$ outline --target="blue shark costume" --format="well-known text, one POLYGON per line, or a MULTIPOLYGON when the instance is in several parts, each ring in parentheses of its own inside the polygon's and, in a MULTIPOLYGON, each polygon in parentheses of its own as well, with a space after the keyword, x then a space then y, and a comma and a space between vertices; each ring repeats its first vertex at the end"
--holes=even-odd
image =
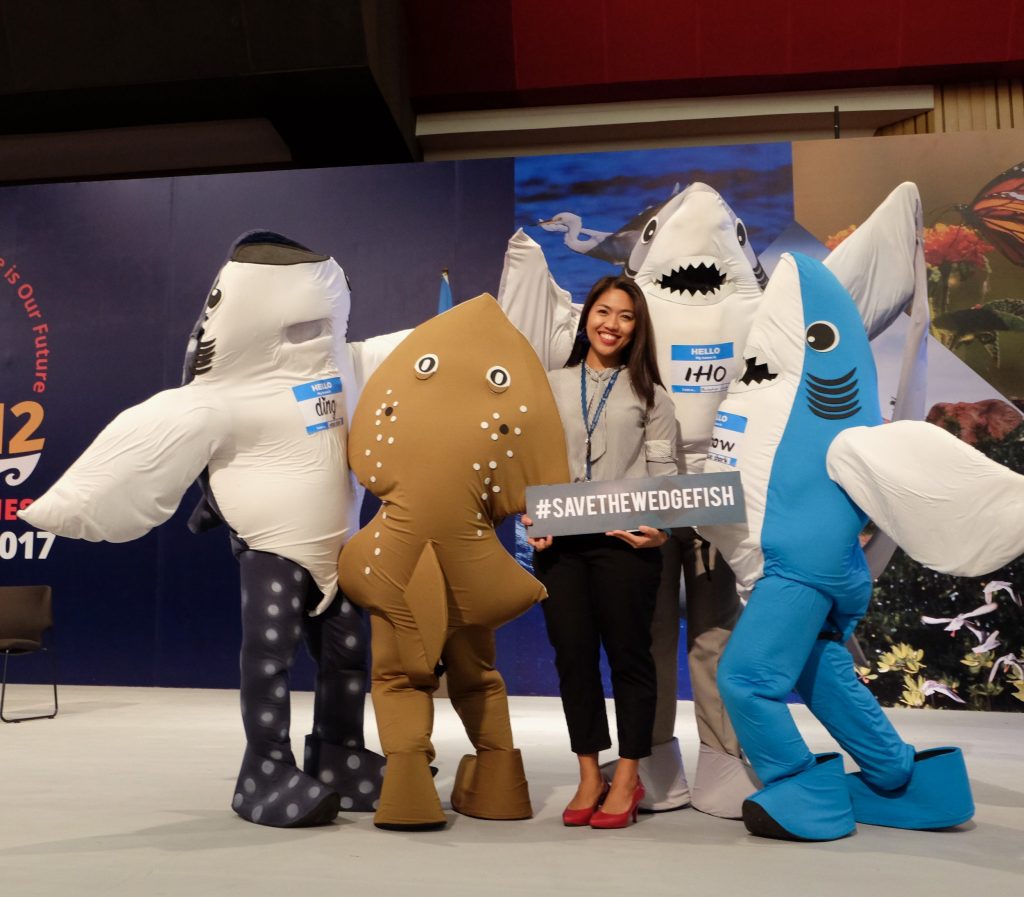
POLYGON ((1019 516, 1024 503, 1024 480, 938 428, 915 420, 881 425, 875 370, 862 313, 838 278, 824 264, 796 254, 781 256, 747 339, 745 368, 719 409, 705 471, 740 470, 748 512, 745 524, 703 528, 729 562, 749 599, 717 671, 720 690, 745 752, 765 787, 743 802, 743 820, 754 835, 799 840, 828 840, 851 834, 857 822, 922 829, 954 826, 972 818, 973 804, 962 755, 955 747, 918 753, 899 736, 868 689, 860 683, 843 645, 868 607, 873 582, 858 537, 869 517, 918 560, 944 572, 980 576, 1024 552, 1019 516), (785 701, 793 688, 861 770, 845 777, 840 754, 813 755, 797 730, 785 701), (984 520, 964 509, 985 506, 984 520))
POLYGON ((378 799, 384 758, 363 747, 363 715, 367 678, 364 628, 360 613, 337 589, 337 556, 355 528, 360 496, 346 463, 346 426, 362 380, 403 334, 388 335, 360 344, 345 343, 350 298, 346 274, 335 261, 274 233, 256 232, 239 238, 212 286, 190 339, 183 386, 162 392, 120 414, 23 518, 33 525, 66 537, 115 542, 136 539, 170 518, 190 483, 199 478, 204 497, 189 523, 194 532, 227 522, 240 568, 242 609, 241 700, 247 745, 231 806, 244 819, 264 825, 294 827, 330 822, 340 809, 373 810, 378 799), (313 734, 307 739, 305 771, 298 769, 290 745, 289 667, 303 637, 318 667, 313 734))

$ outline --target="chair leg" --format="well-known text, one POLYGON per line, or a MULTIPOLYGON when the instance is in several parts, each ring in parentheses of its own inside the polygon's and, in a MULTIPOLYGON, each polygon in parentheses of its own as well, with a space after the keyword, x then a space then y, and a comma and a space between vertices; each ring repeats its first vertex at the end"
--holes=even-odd
POLYGON ((54 703, 53 713, 12 718, 4 717, 3 710, 6 694, 6 679, 8 662, 11 655, 9 651, 4 651, 4 660, 2 676, 0 683, 0 721, 7 723, 17 723, 40 719, 54 719, 58 712, 56 663, 54 653, 48 649, 43 648, 50 656, 53 675, 54 703))
POLYGON ((55 718, 59 711, 57 687, 57 666, 54 647, 51 645, 47 652, 50 656, 51 666, 53 677, 54 705, 54 711, 52 715, 45 717, 50 719, 55 718))
POLYGON ((7 666, 10 655, 8 651, 4 651, 4 659, 2 679, 2 684, 0 684, 0 720, 6 723, 12 721, 3 716, 3 708, 6 692, 6 682, 7 666))

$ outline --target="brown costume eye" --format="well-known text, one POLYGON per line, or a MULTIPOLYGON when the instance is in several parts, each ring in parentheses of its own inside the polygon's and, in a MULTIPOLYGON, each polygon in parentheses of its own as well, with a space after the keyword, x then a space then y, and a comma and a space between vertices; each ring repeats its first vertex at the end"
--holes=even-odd
POLYGON ((439 360, 437 354, 429 353, 420 357, 414 364, 414 372, 417 378, 423 380, 427 379, 433 375, 437 370, 439 366, 439 360))
POLYGON ((486 378, 488 386, 493 392, 500 393, 505 391, 509 388, 511 381, 511 377, 508 371, 502 366, 492 366, 486 373, 486 378))

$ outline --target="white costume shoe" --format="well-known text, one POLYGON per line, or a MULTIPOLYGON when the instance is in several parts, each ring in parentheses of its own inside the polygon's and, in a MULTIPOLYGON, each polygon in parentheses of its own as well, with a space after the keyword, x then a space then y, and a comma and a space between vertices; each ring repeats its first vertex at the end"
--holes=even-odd
POLYGON ((760 788, 760 783, 751 767, 742 759, 713 749, 701 743, 699 752, 697 772, 693 789, 692 802, 695 809, 710 815, 730 819, 742 819, 742 802, 760 788))

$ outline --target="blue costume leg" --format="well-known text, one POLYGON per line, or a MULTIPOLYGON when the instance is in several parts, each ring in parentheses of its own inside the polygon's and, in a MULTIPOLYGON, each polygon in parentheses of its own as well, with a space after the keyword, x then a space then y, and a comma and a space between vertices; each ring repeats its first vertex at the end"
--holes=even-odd
POLYGON ((909 778, 913 762, 914 748, 903 741, 881 709, 873 694, 857 679, 850 654, 838 641, 817 640, 795 689, 814 715, 859 766, 865 779, 886 790, 901 787, 909 778))
POLYGON ((822 594, 801 584, 778 577, 765 577, 758 582, 725 650, 718 672, 719 687, 743 749, 762 782, 766 785, 813 767, 814 758, 796 727, 786 702, 796 683, 829 613, 830 601, 822 594))
POLYGON ((958 748, 946 747, 915 753, 913 747, 902 741, 872 695, 856 678, 848 653, 837 641, 818 641, 798 684, 798 690, 814 714, 858 764, 861 771, 845 776, 856 822, 912 829, 934 829, 959 825, 973 817, 974 804, 962 754, 958 748))
POLYGON ((314 709, 313 732, 306 738, 304 768, 306 773, 317 778, 340 795, 342 810, 371 811, 376 810, 385 760, 383 756, 365 749, 363 730, 365 701, 368 681, 366 626, 361 610, 340 593, 322 614, 305 618, 305 634, 309 653, 317 665, 314 709))
POLYGON ((826 840, 845 836, 855 828, 839 755, 814 756, 799 733, 786 702, 812 652, 832 607, 831 599, 811 587, 776 576, 766 576, 758 582, 723 655, 718 674, 719 689, 742 746, 765 787, 743 803, 744 822, 753 833, 773 837, 807 840, 826 840))
POLYGON ((278 827, 295 827, 321 824, 332 821, 338 813, 339 797, 331 789, 297 769, 290 745, 290 702, 289 671, 301 636, 308 603, 316 598, 308 591, 308 572, 292 562, 273 554, 247 550, 238 553, 242 590, 241 708, 247 744, 232 804, 236 813, 251 822, 278 827))

